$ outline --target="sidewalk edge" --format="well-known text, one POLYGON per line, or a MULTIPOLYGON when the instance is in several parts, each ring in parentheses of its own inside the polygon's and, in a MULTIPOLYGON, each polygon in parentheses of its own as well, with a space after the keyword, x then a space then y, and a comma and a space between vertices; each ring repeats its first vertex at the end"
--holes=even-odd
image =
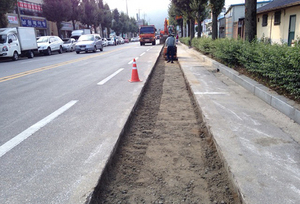
MULTIPOLYGON (((254 95, 262 100, 271 106, 284 114, 293 120, 300 125, 300 110, 293 105, 295 102, 281 95, 271 93, 269 88, 266 87, 251 79, 244 75, 240 75, 237 71, 222 64, 206 56, 195 50, 194 50, 198 55, 197 57, 204 62, 205 62, 210 66, 218 70, 223 74, 232 80, 246 89, 254 95)), ((189 47, 182 43, 180 44, 187 48, 189 47)))

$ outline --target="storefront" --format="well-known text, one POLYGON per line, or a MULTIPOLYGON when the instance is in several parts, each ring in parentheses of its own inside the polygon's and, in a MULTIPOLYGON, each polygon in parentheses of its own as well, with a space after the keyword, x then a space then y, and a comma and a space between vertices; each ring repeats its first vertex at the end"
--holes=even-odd
POLYGON ((69 38, 71 35, 72 30, 73 32, 73 27, 71 22, 62 22, 61 35, 60 37, 63 38, 69 38))
POLYGON ((42 6, 41 4, 25 1, 18 1, 18 7, 20 15, 20 26, 27 27, 35 27, 37 32, 36 35, 38 36, 42 36, 47 35, 47 20, 43 17, 42 16, 42 6))
POLYGON ((22 16, 20 17, 21 21, 21 25, 19 26, 28 27, 35 27, 36 29, 36 35, 39 36, 43 36, 47 35, 47 22, 45 18, 33 17, 26 16, 22 16))

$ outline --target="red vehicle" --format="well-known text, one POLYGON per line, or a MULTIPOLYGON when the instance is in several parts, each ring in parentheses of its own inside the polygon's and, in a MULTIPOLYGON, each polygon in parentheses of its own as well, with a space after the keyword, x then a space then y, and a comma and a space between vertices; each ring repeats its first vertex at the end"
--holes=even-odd
POLYGON ((145 26, 141 26, 139 31, 140 43, 141 47, 143 45, 145 45, 145 43, 152 43, 152 45, 155 45, 156 43, 156 29, 154 25, 149 25, 145 26))

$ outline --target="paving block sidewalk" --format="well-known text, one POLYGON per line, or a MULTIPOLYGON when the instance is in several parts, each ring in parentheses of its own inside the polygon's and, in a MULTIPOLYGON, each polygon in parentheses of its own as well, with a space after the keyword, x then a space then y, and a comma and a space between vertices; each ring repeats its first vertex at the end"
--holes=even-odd
MULTIPOLYGON (((252 204, 281 203, 300 203, 300 125, 275 108, 263 101, 252 93, 221 73, 213 66, 214 62, 207 58, 203 61, 203 56, 195 50, 189 48, 183 44, 179 44, 177 50, 180 65, 193 94, 197 102, 204 119, 217 147, 219 153, 223 160, 232 181, 238 192, 243 203, 252 204)), ((255 82, 249 79, 250 84, 255 82)), ((267 91, 267 88, 261 88, 267 91)))

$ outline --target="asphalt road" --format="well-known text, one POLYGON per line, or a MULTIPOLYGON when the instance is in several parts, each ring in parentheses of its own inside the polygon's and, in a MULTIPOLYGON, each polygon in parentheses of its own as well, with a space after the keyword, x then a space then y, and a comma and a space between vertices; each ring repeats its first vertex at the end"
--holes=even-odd
POLYGON ((62 54, 54 53, 50 56, 37 56, 32 59, 23 58, 18 61, 0 60, 0 203, 83 203, 96 184, 103 168, 134 105, 154 64, 161 49, 161 45, 151 46, 153 45, 140 46, 138 42, 117 46, 105 47, 103 52, 75 54, 75 52, 62 54), (141 82, 130 83, 132 68, 132 61, 135 57, 141 82))

